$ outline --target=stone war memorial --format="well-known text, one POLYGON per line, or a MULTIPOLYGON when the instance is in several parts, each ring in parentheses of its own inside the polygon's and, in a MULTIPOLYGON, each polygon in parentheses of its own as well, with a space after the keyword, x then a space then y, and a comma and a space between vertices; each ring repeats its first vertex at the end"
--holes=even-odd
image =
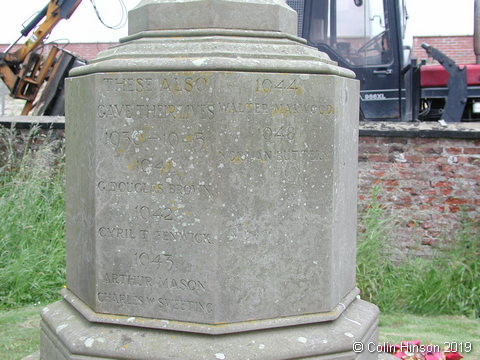
POLYGON ((378 308, 358 298, 355 275, 356 207, 359 84, 352 72, 345 70, 296 36, 296 13, 282 0, 143 0, 129 14, 129 34, 119 45, 105 51, 88 65, 74 70, 67 81, 66 137, 67 141, 67 281, 62 300, 42 309, 40 358, 44 360, 131 359, 210 359, 214 360, 283 359, 375 359, 378 354, 352 351, 354 342, 377 342, 378 308))

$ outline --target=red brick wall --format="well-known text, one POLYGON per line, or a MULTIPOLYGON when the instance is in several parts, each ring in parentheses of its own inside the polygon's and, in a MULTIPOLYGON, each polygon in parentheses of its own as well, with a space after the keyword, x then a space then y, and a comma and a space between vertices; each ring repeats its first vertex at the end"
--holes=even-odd
POLYGON ((433 59, 429 58, 425 51, 421 46, 422 43, 426 43, 438 49, 454 60, 458 64, 468 64, 475 63, 476 59, 473 44, 473 36, 469 35, 470 36, 436 36, 414 37, 412 58, 417 58, 418 60, 427 59, 427 63, 433 63, 433 59))
POLYGON ((386 213, 391 216, 395 225, 391 236, 395 244, 401 248, 407 248, 418 254, 430 254, 432 247, 447 243, 458 226, 461 213, 475 219, 480 218, 480 139, 473 140, 438 138, 421 138, 361 136, 359 146, 359 209, 365 208, 370 201, 373 187, 377 185, 380 189, 380 201, 384 204, 386 213))
MULTIPOLYGON (((423 59, 427 59, 427 53, 421 48, 421 44, 425 42, 439 49, 445 53, 459 64, 474 63, 475 61, 475 56, 473 48, 473 36, 436 36, 414 37, 413 50, 412 58, 423 59)), ((67 50, 72 52, 82 58, 87 60, 95 58, 98 52, 117 44, 118 43, 72 43, 65 46, 67 50)), ((0 45, 2 51, 9 45, 7 44, 0 45)), ((432 59, 428 59, 427 62, 432 63, 432 59)))

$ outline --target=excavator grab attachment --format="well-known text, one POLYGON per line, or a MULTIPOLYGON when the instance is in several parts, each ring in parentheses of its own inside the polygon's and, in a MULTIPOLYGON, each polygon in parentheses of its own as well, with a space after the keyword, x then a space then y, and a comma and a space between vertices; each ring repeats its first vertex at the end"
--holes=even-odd
POLYGON ((38 49, 44 47, 44 41, 61 19, 68 19, 82 1, 80 0, 52 0, 22 29, 20 38, 6 49, 6 51, 0 54, 0 77, 9 89, 12 98, 27 100, 21 114, 28 115, 38 104, 37 115, 63 115, 63 108, 48 105, 55 99, 50 95, 57 92, 53 86, 63 88, 63 80, 68 74, 68 70, 74 66, 78 66, 83 63, 76 59, 74 55, 56 46, 51 46, 47 56, 43 56, 38 49), (12 52, 14 45, 22 38, 33 32, 25 43, 12 52), (47 91, 37 103, 36 100, 44 83, 47 91))

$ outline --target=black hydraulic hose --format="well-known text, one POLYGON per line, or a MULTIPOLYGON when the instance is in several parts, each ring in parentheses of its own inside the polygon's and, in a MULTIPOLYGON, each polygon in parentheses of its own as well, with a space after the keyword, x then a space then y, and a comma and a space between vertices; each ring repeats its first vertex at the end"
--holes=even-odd
POLYGON ((48 3, 30 22, 27 26, 22 29, 21 33, 23 36, 27 36, 31 31, 42 19, 42 18, 46 16, 49 5, 48 3))

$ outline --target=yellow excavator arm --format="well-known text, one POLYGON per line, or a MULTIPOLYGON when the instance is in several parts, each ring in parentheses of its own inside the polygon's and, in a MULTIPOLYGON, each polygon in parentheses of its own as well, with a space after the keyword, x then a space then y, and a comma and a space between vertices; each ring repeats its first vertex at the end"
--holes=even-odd
POLYGON ((46 80, 53 78, 61 62, 60 56, 62 56, 64 52, 57 47, 53 46, 46 57, 45 57, 35 51, 44 44, 44 41, 61 19, 68 19, 76 9, 82 0, 50 0, 48 4, 39 12, 21 32, 21 36, 0 55, 0 77, 9 89, 11 97, 27 100, 21 115, 27 115, 32 109, 36 98, 41 87, 46 80), (13 46, 23 37, 27 37, 33 30, 33 32, 25 43, 16 50, 12 52, 13 46))

